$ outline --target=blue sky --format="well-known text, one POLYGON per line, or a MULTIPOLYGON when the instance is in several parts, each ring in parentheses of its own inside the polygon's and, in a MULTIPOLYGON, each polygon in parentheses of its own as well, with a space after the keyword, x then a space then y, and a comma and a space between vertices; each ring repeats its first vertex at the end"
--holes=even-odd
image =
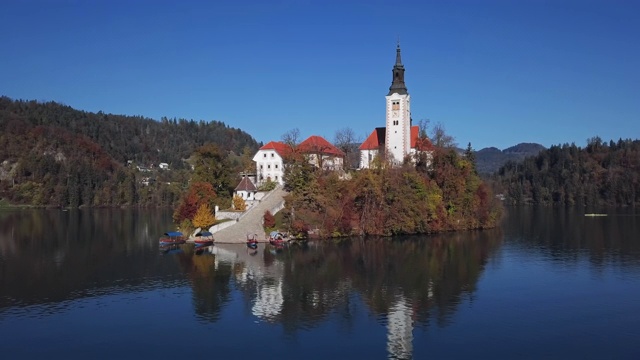
POLYGON ((259 141, 279 140, 284 132, 297 127, 303 136, 320 135, 331 141, 336 131, 349 126, 363 140, 376 126, 384 126, 385 96, 391 83, 396 41, 400 36, 407 88, 412 97, 413 120, 429 119, 432 124, 440 122, 463 148, 469 141, 476 150, 491 145, 502 149, 520 142, 537 142, 547 146, 569 142, 584 146, 587 139, 597 135, 604 139, 640 138, 640 1, 541 0, 357 1, 267 1, 47 0, 4 0, 0 14, 0 31, 3 40, 0 52, 0 94, 16 99, 54 100, 82 110, 160 118, 164 116, 200 120, 218 120, 247 131, 259 141))

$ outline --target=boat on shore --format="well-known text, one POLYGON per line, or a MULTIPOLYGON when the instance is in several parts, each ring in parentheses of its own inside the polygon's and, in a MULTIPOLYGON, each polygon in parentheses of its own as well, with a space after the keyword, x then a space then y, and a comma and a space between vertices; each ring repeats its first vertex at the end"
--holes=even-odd
POLYGON ((268 240, 271 245, 278 246, 282 246, 286 245, 289 241, 290 239, 284 234, 280 232, 276 231, 272 231, 269 235, 269 236, 268 240))
POLYGON ((163 235, 159 240, 159 244, 162 246, 172 245, 183 244, 186 242, 186 238, 184 236, 181 232, 167 232, 163 234, 163 235))
POLYGON ((257 249, 258 245, 258 243, 257 234, 255 234, 252 236, 247 235, 246 244, 249 249, 257 249))
POLYGON ((198 247, 201 246, 209 246, 213 244, 215 240, 212 233, 208 231, 202 231, 195 234, 194 244, 198 247))

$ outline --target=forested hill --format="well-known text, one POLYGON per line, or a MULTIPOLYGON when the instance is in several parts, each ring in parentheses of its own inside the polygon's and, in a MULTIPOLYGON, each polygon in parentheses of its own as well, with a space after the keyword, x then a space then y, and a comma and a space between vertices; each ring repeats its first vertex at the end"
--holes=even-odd
POLYGON ((623 140, 604 142, 596 136, 588 141, 586 148, 566 144, 554 146, 542 151, 536 156, 527 158, 522 162, 511 162, 502 167, 495 177, 497 185, 510 203, 519 204, 529 203, 538 204, 582 205, 590 207, 617 206, 640 206, 640 140, 623 140))
POLYGON ((85 112, 55 102, 15 101, 7 97, 0 97, 0 128, 4 131, 30 131, 38 127, 45 127, 69 132, 75 136, 82 135, 97 145, 117 162, 125 164, 130 159, 139 164, 147 164, 164 162, 177 169, 185 166, 182 160, 189 157, 196 147, 208 143, 214 143, 224 150, 240 154, 246 145, 257 150, 258 144, 252 136, 241 130, 229 127, 222 122, 216 121, 207 122, 181 119, 162 119, 158 121, 140 116, 130 116, 85 112))
POLYGON ((44 102, 15 100, 0 96, 0 196, 13 202, 40 205, 70 206, 81 205, 108 205, 135 204, 145 201, 131 189, 125 192, 123 188, 139 186, 140 179, 135 179, 125 168, 128 163, 138 166, 149 167, 163 162, 169 164, 170 169, 177 171, 191 167, 183 160, 190 157, 196 148, 205 144, 216 144, 223 154, 257 151, 258 143, 250 135, 239 129, 232 128, 219 121, 210 122, 164 118, 158 121, 140 116, 130 116, 85 112, 54 102, 44 102), (74 194, 74 185, 79 194, 74 194))

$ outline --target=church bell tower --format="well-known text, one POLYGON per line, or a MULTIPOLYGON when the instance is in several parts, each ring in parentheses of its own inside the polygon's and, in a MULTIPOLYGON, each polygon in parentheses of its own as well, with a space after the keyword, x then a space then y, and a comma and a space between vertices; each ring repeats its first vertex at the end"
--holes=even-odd
POLYGON ((409 155, 411 146, 410 137, 411 124, 410 99, 404 80, 404 75, 405 69, 401 60, 401 51, 399 41, 396 50, 396 61, 392 71, 392 83, 386 98, 386 130, 385 149, 387 158, 394 164, 401 164, 405 156, 409 155))

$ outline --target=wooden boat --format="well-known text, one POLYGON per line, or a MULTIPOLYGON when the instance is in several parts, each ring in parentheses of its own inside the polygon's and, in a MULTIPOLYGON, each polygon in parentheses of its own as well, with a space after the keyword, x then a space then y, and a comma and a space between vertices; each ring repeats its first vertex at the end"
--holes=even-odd
POLYGON ((184 236, 181 232, 166 232, 159 240, 159 244, 162 246, 170 245, 183 244, 187 241, 186 240, 184 236))
POLYGON ((280 247, 285 245, 289 242, 285 235, 281 233, 276 231, 272 231, 269 235, 269 236, 268 240, 270 244, 276 246, 280 246, 280 247))
POLYGON ((257 249, 258 245, 257 235, 253 234, 255 235, 251 237, 248 234, 247 237, 246 244, 249 249, 257 249))
POLYGON ((212 233, 208 231, 200 231, 202 232, 198 232, 195 236, 194 244, 197 246, 208 246, 212 245, 214 241, 215 241, 212 233))

